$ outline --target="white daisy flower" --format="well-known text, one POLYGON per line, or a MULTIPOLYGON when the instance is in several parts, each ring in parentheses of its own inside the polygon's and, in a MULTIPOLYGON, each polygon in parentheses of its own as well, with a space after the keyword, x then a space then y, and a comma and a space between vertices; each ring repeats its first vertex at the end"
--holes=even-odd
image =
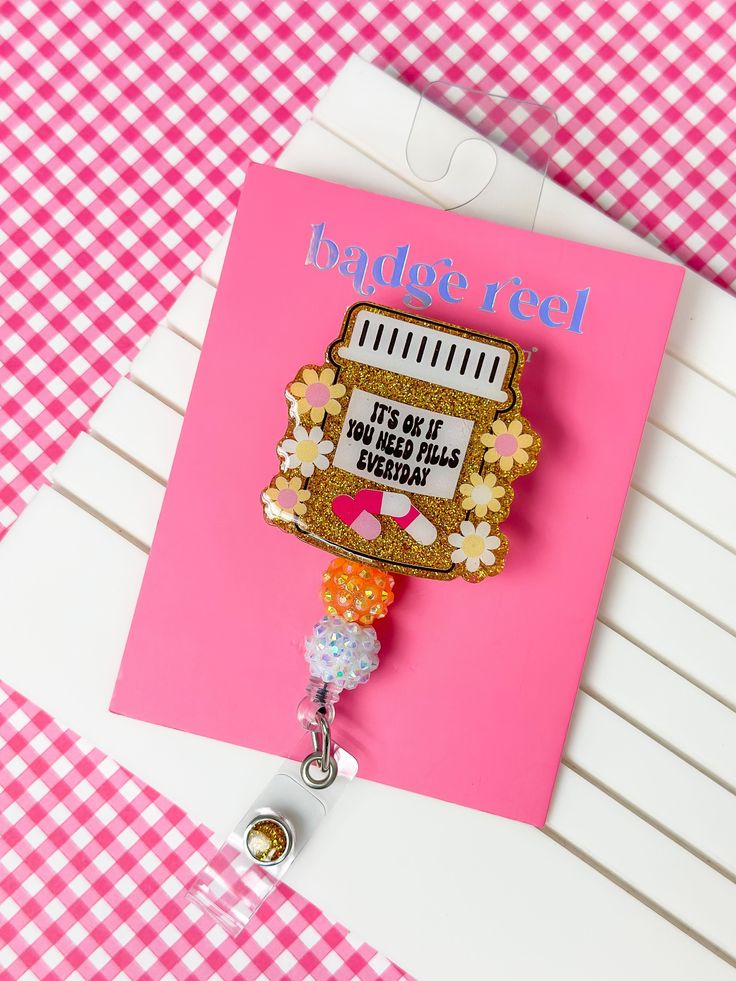
POLYGON ((454 533, 448 536, 449 544, 453 546, 454 550, 451 557, 454 563, 465 563, 468 572, 476 572, 482 563, 486 565, 493 565, 495 561, 495 555, 493 550, 500 546, 500 539, 494 535, 490 535, 490 526, 488 522, 482 521, 475 527, 471 521, 463 521, 460 526, 460 533, 454 533))
POLYGON ((284 440, 279 448, 279 454, 285 459, 287 469, 299 468, 303 477, 311 477, 315 469, 324 470, 328 468, 329 464, 327 457, 334 449, 333 441, 323 439, 323 430, 317 426, 313 426, 308 432, 302 425, 294 428, 294 438, 284 440))

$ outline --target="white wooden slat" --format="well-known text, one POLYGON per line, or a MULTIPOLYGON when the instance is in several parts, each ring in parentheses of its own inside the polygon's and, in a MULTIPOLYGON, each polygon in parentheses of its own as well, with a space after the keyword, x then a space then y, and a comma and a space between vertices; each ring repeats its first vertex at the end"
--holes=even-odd
POLYGON ((736 637, 701 615, 697 611, 616 558, 611 563, 599 610, 601 620, 672 668, 736 710, 736 637))
MULTIPOLYGON (((594 968, 596 981, 643 977, 650 981, 728 981, 732 968, 536 829, 359 780, 341 802, 341 818, 324 829, 336 854, 351 854, 350 863, 324 863, 322 848, 306 851, 289 875, 289 884, 347 922, 418 977, 440 981, 452 976, 477 977, 490 965, 499 977, 556 981, 589 978, 594 968), (459 826, 477 846, 473 862, 442 863, 442 889, 426 889, 426 870, 437 860, 436 843, 458 833, 459 826), (387 814, 415 832, 397 878, 395 860, 375 830, 387 814), (380 897, 390 876, 403 916, 387 917, 380 897), (482 902, 447 903, 447 895, 474 897, 482 887, 482 902), (465 935, 474 939, 457 949, 445 937, 465 935), (502 932, 483 930, 489 921, 505 923, 502 932), (616 944, 609 942, 614 923, 616 944)), ((238 747, 109 713, 107 706, 145 567, 145 554, 50 488, 43 488, 5 537, 0 550, 0 621, 3 625, 0 676, 159 790, 199 820, 225 835, 275 768, 273 758, 238 747)))
POLYGON ((736 583, 736 555, 705 536, 632 488, 628 495, 615 546, 615 554, 653 580, 666 588, 727 629, 736 630, 736 604, 734 600, 734 587, 736 583))
POLYGON ((203 344, 215 297, 215 288, 199 276, 194 276, 179 294, 167 317, 167 326, 200 349, 203 344))
POLYGON ((363 153, 313 121, 307 121, 300 129, 281 152, 277 162, 277 167, 322 179, 424 205, 436 207, 435 202, 395 174, 377 164, 363 153))
POLYGON ((165 492, 164 486, 88 434, 82 433, 67 451, 55 469, 52 478, 54 486, 103 519, 107 523, 146 548, 150 548, 165 492))
POLYGON ((736 332, 733 328, 733 296, 715 285, 704 282, 702 277, 687 269, 685 275, 669 340, 669 352, 730 392, 736 395, 736 332))
POLYGON ((581 690, 578 694, 563 757, 573 769, 584 774, 666 831, 736 877, 736 796, 581 690))
MULTIPOLYGON (((671 354, 732 394, 736 393, 736 332, 732 330, 733 300, 721 289, 690 270, 686 269, 674 316, 667 347, 671 354)), ((659 261, 675 261, 653 245, 558 185, 549 179, 543 188, 534 230, 593 245, 621 251, 659 261)))
POLYGON ((3 628, 0 649, 0 678, 84 736, 95 737, 87 724, 103 703, 106 710, 146 563, 146 553, 53 489, 44 485, 9 530, 0 547, 0 622, 3 628))
MULTIPOLYGON (((375 164, 403 176, 407 184, 416 182, 401 155, 418 97, 373 66, 354 56, 343 67, 315 111, 315 120, 352 146, 362 148, 375 164)), ((669 348, 677 357, 730 391, 736 390, 736 331, 732 330, 733 301, 726 293, 690 271, 686 271, 682 294, 674 319, 669 348)), ((537 231, 664 261, 668 258, 655 247, 550 180, 546 180, 540 197, 535 226, 537 231)), ((461 211, 483 218, 505 220, 482 196, 461 211)), ((446 142, 453 128, 438 120, 435 126, 436 140, 446 142)), ((513 178, 506 186, 514 186, 513 178)))
POLYGON ((146 344, 131 364, 130 375, 138 384, 181 413, 185 411, 193 383, 199 356, 199 349, 163 325, 159 325, 154 331, 146 344))
POLYGON ((213 287, 217 287, 221 275, 225 257, 231 234, 232 228, 228 227, 221 238, 215 246, 210 254, 204 261, 200 269, 200 273, 203 279, 213 287))
POLYGON ((736 478, 652 424, 646 424, 632 480, 632 486, 726 547, 736 551, 736 478))
POLYGON ((143 469, 164 482, 168 480, 183 422, 182 415, 127 378, 121 378, 90 419, 89 429, 92 434, 143 469))
POLYGON ((563 765, 560 771, 547 825, 554 834, 570 844, 612 875, 626 883, 667 914, 688 927, 731 958, 736 958, 736 884, 660 832, 609 796, 563 765))
POLYGON ((686 365, 669 355, 664 356, 650 411, 650 419, 657 425, 731 473, 736 473, 736 398, 686 365))
POLYGON ((594 629, 581 683, 583 689, 676 751, 706 773, 710 774, 736 792, 736 755, 733 751, 736 741, 736 713, 602 623, 597 623, 594 629))
MULTIPOLYGON (((340 814, 319 844, 352 858, 342 864, 342 875, 330 874, 330 889, 312 897, 329 911, 343 911, 343 918, 423 981, 480 981, 488 978, 521 981, 667 981, 681 976, 689 981, 707 981, 710 964, 680 964, 677 959, 685 935, 540 831, 510 822, 357 780, 340 802, 340 814), (411 831, 412 847, 406 848, 398 870, 394 863, 390 907, 400 915, 387 916, 364 901, 378 870, 386 870, 386 850, 379 834, 357 849, 352 846, 358 827, 382 828, 388 814, 411 831), (438 843, 459 840, 473 847, 470 861, 443 860, 437 853, 438 843), (625 900, 637 905, 655 933, 634 939, 625 900), (366 911, 363 916, 348 918, 346 911, 355 908, 357 892, 366 911), (675 946, 661 933, 665 924, 680 936, 675 946), (401 959, 401 950, 414 951, 422 949, 422 958, 401 959), (600 901, 610 886, 622 904, 616 910, 612 896, 600 901), (601 896, 590 896, 591 877, 601 889, 601 896), (657 955, 653 964, 650 952, 656 943, 657 955), (445 912, 437 916, 438 899, 445 912)), ((293 883, 309 894, 310 883, 324 881, 324 850, 308 848, 295 866, 301 878, 293 883)), ((732 969, 711 954, 726 978, 732 969)))

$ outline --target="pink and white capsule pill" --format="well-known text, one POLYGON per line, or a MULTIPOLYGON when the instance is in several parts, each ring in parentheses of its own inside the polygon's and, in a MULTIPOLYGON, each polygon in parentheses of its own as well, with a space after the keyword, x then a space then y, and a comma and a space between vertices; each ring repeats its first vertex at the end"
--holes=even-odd
POLYGON ((333 499, 332 504, 333 513, 346 525, 364 539, 368 541, 374 540, 380 536, 382 530, 380 521, 361 504, 354 498, 348 495, 341 495, 333 499))
POLYGON ((407 514, 402 516, 395 516, 394 519, 399 526, 403 529, 419 544, 425 546, 431 545, 436 539, 437 535, 437 531, 435 527, 426 516, 421 513, 413 504, 407 514))
POLYGON ((374 514, 380 514, 389 516, 419 544, 426 546, 430 545, 436 540, 437 531, 434 526, 413 504, 407 495, 396 492, 375 490, 366 488, 358 492, 355 496, 355 503, 374 514))

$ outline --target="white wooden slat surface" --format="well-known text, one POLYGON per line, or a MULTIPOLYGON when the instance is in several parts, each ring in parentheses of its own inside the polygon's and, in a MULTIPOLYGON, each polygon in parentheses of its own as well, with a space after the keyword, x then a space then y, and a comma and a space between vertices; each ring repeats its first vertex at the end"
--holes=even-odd
POLYGON ((736 796, 585 692, 579 691, 563 757, 570 767, 588 777, 693 850, 736 878, 736 796))
POLYGON ((231 225, 227 225, 224 232, 202 264, 199 271, 203 279, 209 284, 216 287, 219 283, 226 252, 229 243, 232 227, 231 225))
POLYGON ((723 289, 710 285, 703 291, 703 278, 687 270, 678 302, 677 314, 669 338, 669 350, 676 357, 688 364, 732 394, 736 394, 736 331, 732 329, 733 307, 733 297, 723 289))
POLYGON ((736 470, 736 399, 723 389, 670 355, 665 355, 659 375, 649 416, 659 427, 672 434, 702 455, 734 474, 736 470))
POLYGON ((700 687, 736 710, 736 641, 732 635, 619 560, 613 558, 599 609, 599 619, 700 687))
POLYGON ((88 434, 82 433, 67 451, 55 469, 52 478, 54 486, 115 529, 121 531, 146 549, 150 550, 166 487, 88 434))
POLYGON ((183 422, 182 415, 127 378, 121 378, 91 417, 89 428, 91 433, 144 470, 163 482, 168 481, 183 422))
POLYGON ((646 424, 631 485, 731 550, 736 550, 736 478, 652 424, 646 424))
POLYGON ((615 545, 615 554, 675 595, 686 598, 688 603, 715 621, 731 630, 736 630, 736 604, 734 600, 734 585, 736 581, 736 556, 632 488, 629 493, 615 545))
MULTIPOLYGON (((481 968, 506 979, 577 981, 613 981, 642 977, 649 981, 724 981, 734 977, 732 968, 572 854, 532 828, 477 812, 462 811, 464 831, 477 846, 473 862, 448 862, 437 868, 437 842, 457 833, 457 809, 448 804, 359 781, 341 802, 341 818, 330 825, 327 839, 302 856, 290 874, 289 883, 425 981, 478 977, 481 968), (413 847, 404 853, 399 871, 381 836, 373 833, 388 813, 413 831, 413 847), (392 882, 392 908, 403 910, 400 916, 386 916, 385 882, 392 882), (350 860, 324 864, 324 846, 350 860), (436 875, 442 888, 426 888, 436 875), (467 938, 462 944, 446 942, 452 936, 467 938)), ((145 554, 50 488, 43 488, 9 532, 0 550, 0 619, 3 624, 0 670, 4 679, 78 731, 94 734, 95 744, 224 836, 279 763, 261 753, 109 713, 106 708, 146 563, 145 554), (38 595, 45 595, 44 617, 38 616, 38 595)))
POLYGON ((132 363, 130 374, 133 380, 167 404, 181 413, 185 411, 193 383, 200 351, 193 345, 161 324, 153 332, 148 341, 132 363))
POLYGON ((736 885, 728 879, 567 767, 562 766, 558 778, 557 789, 548 818, 547 828, 609 873, 627 884, 665 913, 681 923, 731 958, 736 958, 736 885))
POLYGON ((707 773, 714 776, 736 792, 736 713, 603 624, 597 623, 594 630, 581 683, 581 687, 651 734, 707 773))
POLYGON ((174 331, 199 348, 202 346, 212 310, 216 289, 199 276, 194 276, 179 294, 167 317, 167 325, 174 331))

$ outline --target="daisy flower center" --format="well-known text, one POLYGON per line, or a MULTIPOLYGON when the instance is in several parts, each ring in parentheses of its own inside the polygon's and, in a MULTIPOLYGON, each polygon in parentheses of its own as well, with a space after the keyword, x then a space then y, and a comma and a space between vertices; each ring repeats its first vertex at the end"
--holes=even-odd
POLYGON ((310 463, 314 461, 319 454, 319 449, 317 443, 312 440, 308 439, 301 441, 297 444, 295 454, 298 460, 302 463, 310 463))
POLYGON ((509 433, 505 433, 496 437, 495 444, 495 448, 500 456, 513 456, 518 447, 518 442, 516 437, 509 433))
POLYGON ((485 539, 481 536, 477 534, 472 534, 464 538, 462 548, 466 555, 470 558, 478 557, 484 552, 486 545, 485 539))
POLYGON ((330 390, 328 386, 321 382, 314 382, 306 387, 305 398, 312 407, 321 408, 325 406, 330 399, 330 390))
POLYGON ((296 491, 288 488, 279 491, 277 498, 277 502, 279 506, 285 509, 292 509, 298 502, 298 496, 296 491))
POLYGON ((471 496, 475 504, 480 505, 487 504, 490 502, 492 495, 491 489, 487 485, 483 484, 473 488, 471 496))

